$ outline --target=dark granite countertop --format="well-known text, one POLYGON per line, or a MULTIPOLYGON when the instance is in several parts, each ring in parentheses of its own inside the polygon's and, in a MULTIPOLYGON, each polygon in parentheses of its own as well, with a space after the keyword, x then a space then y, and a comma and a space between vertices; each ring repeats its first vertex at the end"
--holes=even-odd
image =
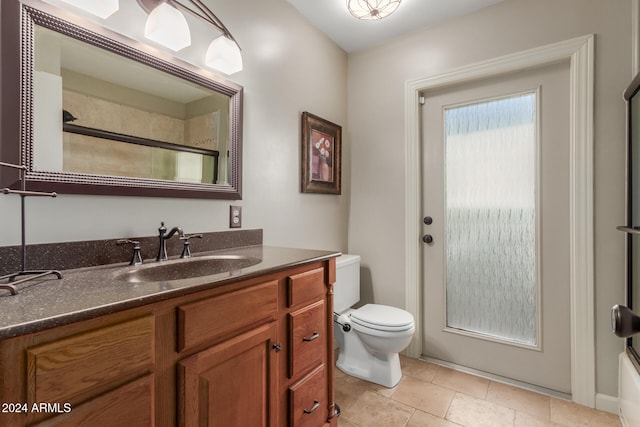
MULTIPOLYGON (((141 270, 158 263, 152 262, 136 267, 124 263, 62 271, 63 279, 57 279, 53 277, 25 282, 17 285, 19 293, 13 296, 7 290, 0 290, 0 339, 26 334, 136 307, 196 292, 237 281, 316 261, 324 260, 340 255, 341 252, 264 246, 252 246, 193 254, 195 258, 214 255, 235 255, 251 259, 255 264, 233 271, 192 278, 164 281, 148 281, 130 283, 121 278, 127 275, 136 276, 130 270, 141 270)), ((190 261, 172 259, 161 264, 172 265, 190 261)))

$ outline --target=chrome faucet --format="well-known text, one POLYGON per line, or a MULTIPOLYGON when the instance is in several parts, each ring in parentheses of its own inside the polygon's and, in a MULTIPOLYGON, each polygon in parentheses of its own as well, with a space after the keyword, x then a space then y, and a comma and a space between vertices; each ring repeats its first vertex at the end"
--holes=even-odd
POLYGON ((184 235, 182 228, 178 227, 173 227, 167 234, 167 229, 164 224, 164 222, 161 222, 161 226, 159 229, 159 248, 157 257, 155 261, 163 261, 168 260, 167 250, 166 245, 166 240, 169 239, 177 232, 180 238, 183 239, 184 235))

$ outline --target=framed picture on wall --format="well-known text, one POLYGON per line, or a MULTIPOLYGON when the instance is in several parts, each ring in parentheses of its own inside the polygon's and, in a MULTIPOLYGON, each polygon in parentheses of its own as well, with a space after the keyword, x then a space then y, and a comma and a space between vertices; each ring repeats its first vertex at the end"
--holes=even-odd
POLYGON ((307 112, 303 112, 301 127, 302 131, 301 164, 301 192, 308 193, 341 194, 341 126, 335 124, 307 112))

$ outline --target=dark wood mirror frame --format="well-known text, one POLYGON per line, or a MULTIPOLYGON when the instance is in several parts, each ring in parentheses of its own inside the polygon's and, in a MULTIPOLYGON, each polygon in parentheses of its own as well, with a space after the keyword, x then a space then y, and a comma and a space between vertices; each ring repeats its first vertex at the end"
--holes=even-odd
MULTIPOLYGON (((51 13, 59 10, 39 2, 11 0, 1 0, 0 5, 0 25, 2 33, 0 40, 0 93, 2 100, 0 107, 0 162, 26 166, 25 176, 27 189, 37 191, 54 191, 60 194, 82 194, 223 199, 238 200, 242 198, 242 139, 243 87, 203 71, 180 60, 156 56, 133 47, 141 44, 71 15, 65 16, 66 20, 51 13), (229 185, 188 183, 160 180, 61 172, 38 171, 33 169, 33 74, 34 28, 36 24, 152 67, 156 69, 230 97, 230 162, 229 185), (39 8, 31 7, 36 3, 39 8)), ((0 187, 19 188, 20 182, 19 170, 11 168, 0 168, 0 187)))

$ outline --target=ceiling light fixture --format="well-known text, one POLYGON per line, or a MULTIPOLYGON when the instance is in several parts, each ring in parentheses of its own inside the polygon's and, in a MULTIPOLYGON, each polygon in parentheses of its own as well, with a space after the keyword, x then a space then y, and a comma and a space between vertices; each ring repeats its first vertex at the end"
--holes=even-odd
POLYGON ((191 44, 189 28, 185 18, 181 11, 184 11, 215 27, 222 34, 210 43, 205 56, 205 64, 210 67, 229 75, 242 70, 242 61, 241 50, 237 42, 217 16, 200 0, 136 0, 149 15, 145 28, 145 36, 175 51, 179 50, 191 44))
POLYGON ((94 1, 92 2, 84 0, 63 0, 64 2, 90 13, 103 19, 107 18, 114 13, 119 10, 119 0, 112 0, 94 1))
POLYGON ((355 17, 362 20, 377 20, 382 19, 390 15, 399 7, 401 0, 347 0, 347 7, 350 13, 355 17))

